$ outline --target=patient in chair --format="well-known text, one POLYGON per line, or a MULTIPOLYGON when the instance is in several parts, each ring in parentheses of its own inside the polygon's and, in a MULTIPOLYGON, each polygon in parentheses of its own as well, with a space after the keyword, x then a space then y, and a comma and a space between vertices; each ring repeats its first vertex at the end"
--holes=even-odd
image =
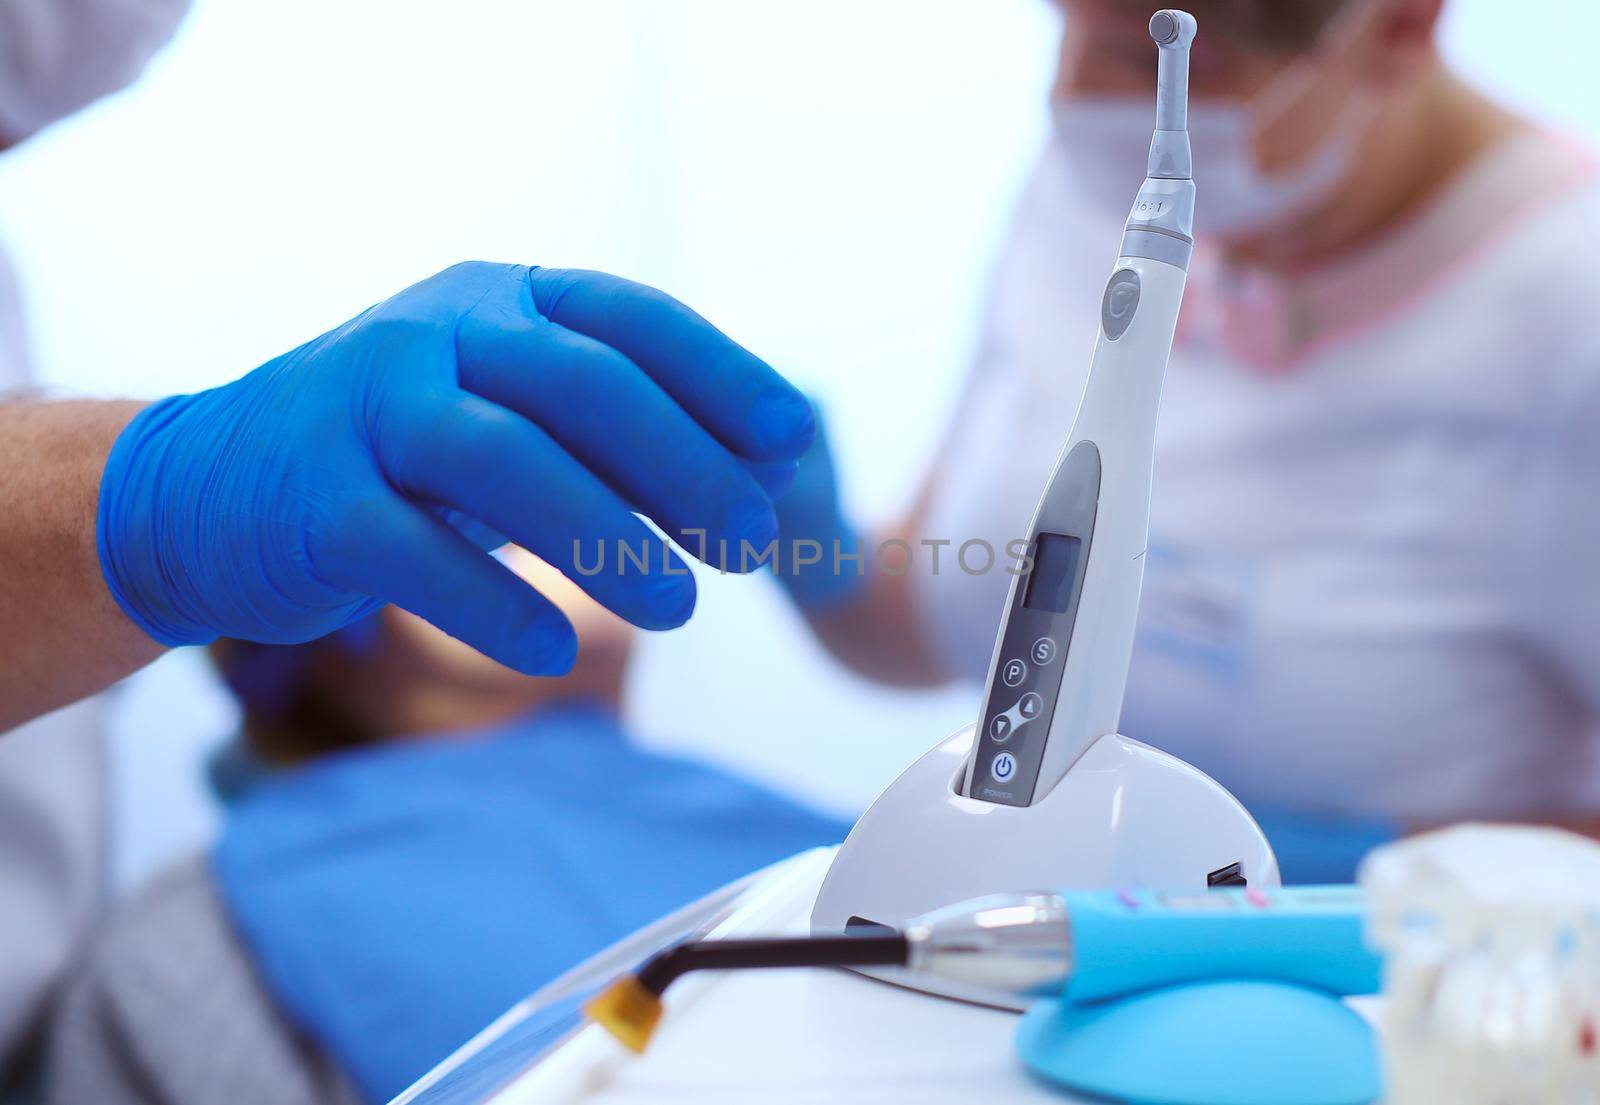
POLYGON ((390 609, 323 642, 286 648, 219 642, 214 656, 244 708, 244 736, 213 765, 213 779, 228 808, 213 848, 157 878, 110 917, 59 1007, 50 1044, 49 1105, 350 1105, 386 1102, 525 995, 619 938, 738 877, 803 849, 840 840, 848 827, 704 765, 642 750, 630 741, 618 712, 633 632, 548 566, 517 553, 517 567, 560 605, 578 631, 580 653, 573 672, 556 680, 511 674, 409 615, 390 609))

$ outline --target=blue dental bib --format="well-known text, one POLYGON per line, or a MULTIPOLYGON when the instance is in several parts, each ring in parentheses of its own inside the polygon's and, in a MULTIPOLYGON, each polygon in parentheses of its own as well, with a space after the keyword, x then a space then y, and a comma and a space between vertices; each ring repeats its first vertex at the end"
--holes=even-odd
POLYGON ((769 791, 700 764, 641 750, 627 743, 615 719, 597 710, 545 712, 486 734, 441 738, 356 750, 257 783, 231 809, 214 855, 214 871, 226 906, 271 996, 292 1023, 340 1065, 368 1102, 385 1103, 515 1003, 569 967, 654 920, 755 869, 808 848, 841 840, 849 825, 802 809, 769 791))

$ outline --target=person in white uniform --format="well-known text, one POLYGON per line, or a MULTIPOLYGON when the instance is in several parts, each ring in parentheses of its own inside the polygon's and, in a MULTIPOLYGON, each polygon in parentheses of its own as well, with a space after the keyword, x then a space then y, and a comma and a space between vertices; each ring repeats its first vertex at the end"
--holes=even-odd
MULTIPOLYGON (((1600 588, 1593 550, 1600 545, 1600 330, 1592 322, 1600 271, 1600 163, 1584 148, 1512 114, 1454 75, 1434 46, 1443 0, 1197 0, 1192 110, 1199 246, 1163 400, 1143 609, 1121 729, 1208 770, 1262 817, 1291 878, 1347 878, 1364 847, 1400 832, 1463 818, 1517 819, 1600 830, 1600 588)), ((959 571, 951 553, 974 537, 1001 549, 1023 531, 1075 411, 1093 342, 1101 291, 1143 163, 1149 132, 1147 6, 1120 0, 1065 0, 1052 135, 1023 196, 994 278, 981 346, 951 427, 910 518, 890 533, 912 547, 865 558, 779 573, 821 639, 856 671, 902 685, 985 676, 1009 576, 959 571), (936 575, 927 542, 949 542, 936 575)), ((838 510, 827 456, 815 450, 782 511, 785 538, 854 547, 857 536, 838 510)))
MULTIPOLYGON (((90 699, 22 726, 0 739, 0 920, 5 948, 0 957, 0 1096, 7 1082, 22 1078, 21 1061, 36 1032, 50 992, 103 905, 106 875, 103 817, 105 806, 103 700, 90 699)), ((188 0, 12 0, 0 5, 0 151, 17 144, 49 124, 131 81, 172 33, 188 6, 188 0)), ((32 386, 28 347, 15 274, 0 251, 0 397, 16 396, 32 386)))

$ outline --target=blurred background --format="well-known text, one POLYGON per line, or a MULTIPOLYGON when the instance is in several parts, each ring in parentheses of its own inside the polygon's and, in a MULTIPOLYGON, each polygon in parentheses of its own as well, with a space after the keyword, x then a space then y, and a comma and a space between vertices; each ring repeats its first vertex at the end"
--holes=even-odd
MULTIPOLYGON (((852 512, 867 521, 902 511, 944 425, 973 345, 982 289, 1012 201, 1043 137, 1057 17, 1043 0, 931 5, 917 0, 823 0, 802 6, 741 0, 458 0, 449 6, 374 0, 202 0, 141 83, 0 157, 0 226, 22 278, 38 371, 50 385, 73 394, 150 396, 205 387, 234 377, 421 277, 464 257, 610 269, 669 289, 778 366, 825 403, 852 512)), ((975 691, 903 694, 874 689, 832 668, 767 578, 707 578, 690 627, 644 643, 629 706, 650 741, 734 766, 831 811, 855 813, 903 765, 976 712, 975 691)), ((214 816, 199 773, 204 756, 234 725, 231 707, 199 655, 180 652, 133 678, 117 702, 118 874, 124 884, 196 842, 214 816)), ((1445 40, 1462 70, 1529 112, 1571 127, 1594 126, 1600 94, 1573 38, 1547 31, 1592 14, 1592 0, 1454 0, 1445 40)))

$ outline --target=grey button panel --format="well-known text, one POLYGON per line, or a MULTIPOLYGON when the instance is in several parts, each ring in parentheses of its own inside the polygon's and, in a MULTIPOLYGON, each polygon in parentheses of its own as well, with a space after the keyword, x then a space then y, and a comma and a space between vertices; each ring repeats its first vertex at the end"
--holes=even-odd
POLYGON ((1102 302, 1102 328, 1108 340, 1115 342, 1127 331, 1137 312, 1142 290, 1139 276, 1134 270, 1124 268, 1114 273, 1108 282, 1102 302))
POLYGON ((1043 533, 1076 537, 1082 541, 1070 601, 1062 613, 1026 605, 1028 578, 1017 580, 999 642, 992 682, 986 690, 980 721, 982 738, 977 745, 968 794, 974 799, 1015 806, 1027 806, 1033 798, 1067 663, 1084 579, 1093 550, 1093 533, 1102 473, 1099 451, 1091 440, 1079 441, 1061 462, 1047 491, 1032 540, 1034 550, 1043 533), (1013 662, 1020 679, 1010 686, 1006 677, 1013 662), (1011 757, 995 771, 993 762, 1003 751, 1011 757))

